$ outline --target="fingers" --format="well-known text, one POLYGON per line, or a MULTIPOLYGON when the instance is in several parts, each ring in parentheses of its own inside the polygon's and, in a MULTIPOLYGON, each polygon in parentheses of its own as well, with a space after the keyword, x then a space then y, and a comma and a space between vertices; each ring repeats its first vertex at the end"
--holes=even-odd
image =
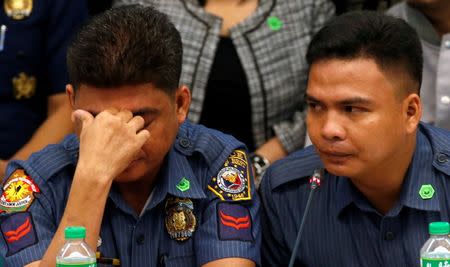
POLYGON ((137 136, 137 140, 139 147, 142 147, 150 137, 150 133, 149 131, 144 129, 144 130, 139 131, 136 136, 137 136))
POLYGON ((81 109, 78 109, 73 112, 71 117, 72 121, 75 125, 75 128, 81 130, 82 130, 85 125, 87 125, 91 124, 94 119, 94 118, 90 113, 86 111, 81 109))
POLYGON ((135 130, 135 133, 144 128, 145 123, 144 119, 140 116, 134 116, 128 123, 129 127, 130 127, 135 130))
POLYGON ((122 121, 126 123, 130 121, 133 117, 133 115, 131 111, 127 110, 120 110, 119 112, 114 115, 122 119, 122 121))

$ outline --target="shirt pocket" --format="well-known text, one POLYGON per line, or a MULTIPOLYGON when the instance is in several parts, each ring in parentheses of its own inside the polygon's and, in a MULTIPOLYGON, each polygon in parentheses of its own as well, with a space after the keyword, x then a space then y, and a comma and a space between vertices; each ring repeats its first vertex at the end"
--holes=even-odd
POLYGON ((193 241, 192 237, 188 240, 184 241, 180 241, 170 240, 170 249, 169 253, 168 253, 163 256, 163 260, 161 260, 161 266, 173 267, 196 266, 196 262, 193 247, 193 241))

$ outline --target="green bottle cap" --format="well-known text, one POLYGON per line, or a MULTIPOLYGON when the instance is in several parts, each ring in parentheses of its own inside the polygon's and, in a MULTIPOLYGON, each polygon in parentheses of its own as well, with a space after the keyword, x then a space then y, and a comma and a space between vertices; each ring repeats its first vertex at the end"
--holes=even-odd
POLYGON ((429 224, 429 233, 432 235, 446 235, 450 234, 450 224, 447 222, 433 222, 429 224))
POLYGON ((65 238, 68 239, 81 239, 86 237, 86 231, 85 227, 81 226, 73 226, 69 227, 66 227, 65 230, 65 238))

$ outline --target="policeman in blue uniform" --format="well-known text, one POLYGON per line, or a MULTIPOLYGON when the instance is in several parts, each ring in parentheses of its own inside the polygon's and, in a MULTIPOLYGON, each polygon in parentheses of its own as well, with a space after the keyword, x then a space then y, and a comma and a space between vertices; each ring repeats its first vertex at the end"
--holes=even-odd
POLYGON ((0 175, 3 176, 6 161, 13 157, 23 159, 37 149, 43 148, 46 144, 59 142, 71 130, 70 123, 70 109, 64 93, 65 87, 68 82, 68 76, 65 65, 65 57, 67 45, 72 34, 87 17, 87 8, 84 1, 76 0, 46 1, 26 0, 2 0, 0 8, 0 152, 0 175))
POLYGON ((54 266, 57 253, 64 243, 63 228, 72 225, 86 226, 88 244, 97 250, 100 266, 252 266, 260 263, 260 246, 259 201, 253 186, 253 178, 244 145, 232 137, 185 121, 190 101, 189 88, 178 85, 181 70, 182 48, 180 35, 166 16, 150 7, 128 6, 110 10, 95 18, 83 28, 68 49, 68 68, 72 83, 67 89, 74 111, 72 116, 78 135, 70 135, 60 144, 52 145, 33 155, 26 161, 13 161, 8 168, 8 177, 1 191, 0 204, 1 253, 8 266, 33 266, 41 263, 47 266, 54 266))
POLYGON ((357 12, 343 15, 329 22, 313 39, 308 50, 307 59, 311 66, 306 96, 308 105, 307 126, 313 145, 295 153, 271 167, 263 179, 261 190, 263 210, 263 241, 262 248, 263 266, 286 266, 293 254, 295 266, 419 266, 420 249, 428 237, 428 223, 435 221, 449 221, 450 196, 450 132, 420 122, 421 104, 419 96, 422 64, 421 45, 416 33, 404 21, 374 12, 357 12), (319 188, 312 194, 309 211, 305 209, 311 190, 310 179, 314 172, 324 170, 319 188), (304 224, 297 251, 293 251, 302 220, 304 224))

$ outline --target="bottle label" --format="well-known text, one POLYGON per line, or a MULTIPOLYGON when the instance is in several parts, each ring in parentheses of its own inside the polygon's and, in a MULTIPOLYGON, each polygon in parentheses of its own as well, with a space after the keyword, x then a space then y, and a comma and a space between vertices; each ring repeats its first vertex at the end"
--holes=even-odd
POLYGON ((424 267, 450 267, 450 259, 434 258, 422 258, 421 261, 421 266, 424 267))
POLYGON ((56 267, 97 267, 97 264, 95 263, 72 263, 74 264, 68 263, 58 263, 57 262, 56 267))

